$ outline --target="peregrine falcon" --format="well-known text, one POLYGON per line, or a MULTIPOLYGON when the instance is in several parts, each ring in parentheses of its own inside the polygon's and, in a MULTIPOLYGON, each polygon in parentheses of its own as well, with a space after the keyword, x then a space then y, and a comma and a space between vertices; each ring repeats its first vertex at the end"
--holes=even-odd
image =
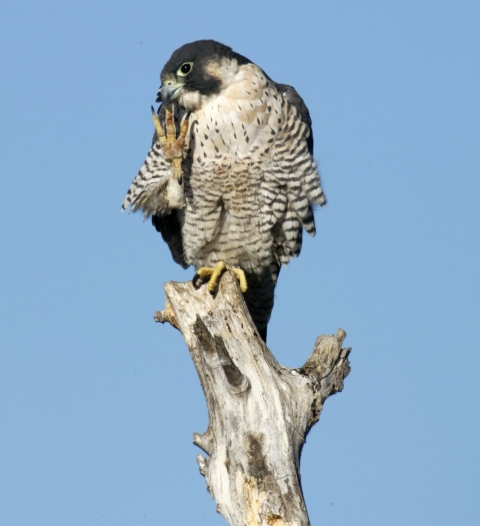
POLYGON ((313 206, 326 203, 313 153, 313 140, 310 115, 305 103, 293 87, 275 82, 258 66, 229 47, 212 40, 200 40, 183 46, 176 50, 163 68, 157 102, 162 102, 157 114, 152 109, 155 128, 152 147, 126 195, 122 209, 141 210, 146 218, 151 216, 153 224, 168 245, 174 260, 185 268, 193 265, 197 272, 193 282, 208 281, 209 290, 213 292, 222 271, 228 267, 236 272, 250 313, 261 337, 266 340, 267 325, 273 308, 275 287, 281 266, 300 254, 303 228, 313 237, 315 233, 313 206))

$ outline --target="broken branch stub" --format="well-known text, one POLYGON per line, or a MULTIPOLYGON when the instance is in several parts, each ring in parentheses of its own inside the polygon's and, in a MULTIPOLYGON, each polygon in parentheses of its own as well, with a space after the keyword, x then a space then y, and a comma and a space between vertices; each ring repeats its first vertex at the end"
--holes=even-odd
POLYGON ((206 399, 209 416, 208 430, 202 435, 194 433, 194 443, 209 456, 197 455, 200 472, 205 476, 208 490, 216 501, 218 510, 231 526, 308 526, 309 522, 299 479, 300 454, 308 431, 319 419, 325 400, 331 395, 342 390, 344 379, 350 371, 348 356, 350 349, 342 348, 346 333, 340 328, 336 335, 320 336, 316 341, 313 352, 302 368, 288 369, 279 364, 259 336, 248 312, 236 279, 230 271, 222 277, 217 295, 212 296, 204 286, 196 290, 191 283, 165 283, 167 308, 154 316, 157 321, 169 322, 181 331, 197 371, 206 399))

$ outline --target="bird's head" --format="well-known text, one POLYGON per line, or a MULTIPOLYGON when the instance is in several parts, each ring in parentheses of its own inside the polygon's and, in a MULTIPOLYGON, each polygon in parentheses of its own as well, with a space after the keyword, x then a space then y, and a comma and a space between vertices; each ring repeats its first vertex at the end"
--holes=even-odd
POLYGON ((248 59, 236 53, 229 47, 212 40, 200 40, 195 42, 184 45, 175 51, 164 67, 160 76, 162 84, 157 94, 157 102, 162 102, 168 106, 173 100, 187 110, 198 111, 206 101, 220 92, 234 77, 240 65, 250 63, 248 59))

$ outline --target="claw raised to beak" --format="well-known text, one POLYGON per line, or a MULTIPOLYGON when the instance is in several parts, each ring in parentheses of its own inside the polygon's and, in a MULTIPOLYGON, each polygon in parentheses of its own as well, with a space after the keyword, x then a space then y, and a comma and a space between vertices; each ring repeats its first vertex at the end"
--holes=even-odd
POLYGON ((171 102, 177 99, 179 94, 182 87, 182 84, 167 83, 167 84, 161 86, 157 93, 157 97, 156 102, 163 102, 167 106, 169 106, 171 102))

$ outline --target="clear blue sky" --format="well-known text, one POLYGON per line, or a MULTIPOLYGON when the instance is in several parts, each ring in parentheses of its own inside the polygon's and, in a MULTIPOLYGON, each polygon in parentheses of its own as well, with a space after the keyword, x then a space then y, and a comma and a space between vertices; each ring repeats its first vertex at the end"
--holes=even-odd
POLYGON ((202 392, 183 340, 173 328, 154 324, 152 314, 164 306, 163 281, 191 279, 192 273, 175 265, 156 231, 139 216, 119 213, 123 197, 146 154, 153 131, 149 107, 154 102, 162 66, 177 46, 201 38, 217 38, 258 64, 275 80, 294 85, 308 103, 314 123, 315 147, 330 205, 317 213, 318 237, 306 240, 301 257, 281 273, 268 343, 281 363, 291 367, 303 365, 318 335, 345 328, 353 366, 342 393, 327 401, 320 423, 311 431, 302 458, 302 482, 312 523, 345 526, 479 525, 480 455, 480 308, 480 5, 473 1, 277 1, 74 2, 6 2, 2 4, 0 24, 0 132, 2 180, 0 286, 0 526, 224 525, 197 469, 192 433, 206 430, 207 418, 202 392))

